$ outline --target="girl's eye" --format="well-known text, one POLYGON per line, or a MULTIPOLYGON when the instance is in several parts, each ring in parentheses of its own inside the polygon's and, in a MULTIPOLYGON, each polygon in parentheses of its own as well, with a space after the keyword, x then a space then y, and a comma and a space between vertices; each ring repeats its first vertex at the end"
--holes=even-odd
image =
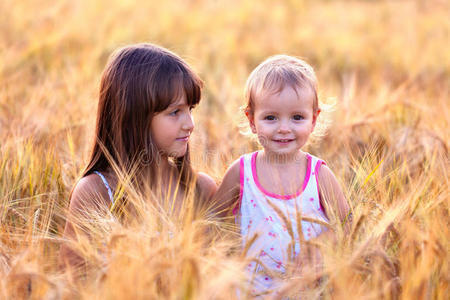
POLYGON ((271 115, 269 115, 265 117, 264 120, 272 121, 275 120, 275 116, 271 115))
POLYGON ((173 111, 169 114, 171 115, 174 116, 178 115, 176 114, 181 110, 177 109, 173 111))
POLYGON ((293 118, 294 120, 299 121, 303 119, 303 116, 299 115, 294 115, 293 118))
POLYGON ((189 107, 189 111, 191 111, 196 107, 193 105, 189 107))

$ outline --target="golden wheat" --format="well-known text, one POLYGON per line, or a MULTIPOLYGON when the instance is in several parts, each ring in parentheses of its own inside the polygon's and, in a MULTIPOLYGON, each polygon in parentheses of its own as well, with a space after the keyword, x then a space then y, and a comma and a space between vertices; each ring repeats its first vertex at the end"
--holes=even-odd
POLYGON ((196 126, 191 144, 194 167, 220 179, 228 165, 240 155, 258 148, 256 143, 239 133, 239 108, 243 103, 243 86, 250 71, 268 55, 286 53, 303 57, 315 67, 319 79, 322 101, 336 102, 332 125, 324 138, 306 149, 325 159, 340 180, 352 207, 354 220, 349 235, 341 227, 335 228, 337 242, 322 240, 316 244, 323 256, 319 282, 313 273, 292 271, 280 294, 286 296, 300 293, 307 299, 446 299, 450 293, 449 218, 449 167, 450 29, 450 5, 445 1, 220 1, 57 1, 43 0, 23 1, 5 0, 0 3, 0 189, 0 299, 58 299, 75 297, 85 299, 161 298, 168 299, 225 299, 245 297, 248 288, 243 270, 247 263, 241 253, 239 240, 232 226, 219 224, 205 216, 193 217, 193 195, 187 197, 184 214, 179 217, 164 210, 163 198, 159 207, 145 206, 147 196, 127 191, 140 206, 141 222, 124 227, 112 215, 90 216, 90 222, 79 220, 85 228, 93 233, 91 240, 65 241, 61 236, 66 217, 69 193, 85 163, 93 132, 99 77, 108 56, 114 49, 125 44, 146 41, 160 44, 178 53, 194 66, 206 83, 202 101, 195 112, 196 126), (89 268, 81 271, 84 279, 76 280, 58 267, 58 251, 61 243, 71 243, 88 261, 89 268))

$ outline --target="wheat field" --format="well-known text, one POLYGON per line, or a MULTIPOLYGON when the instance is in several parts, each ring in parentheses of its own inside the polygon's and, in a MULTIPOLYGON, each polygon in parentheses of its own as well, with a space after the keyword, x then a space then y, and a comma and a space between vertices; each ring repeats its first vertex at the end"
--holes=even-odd
POLYGON ((328 116, 332 122, 325 136, 307 147, 307 151, 324 159, 337 176, 353 210, 353 224, 349 234, 336 227, 337 243, 320 243, 323 260, 323 277, 318 285, 306 274, 292 273, 281 290, 284 296, 303 294, 302 299, 448 299, 450 275, 449 179, 450 19, 450 3, 446 1, 315 1, 183 0, 165 1, 97 0, 93 1, 3 0, 0 4, 0 290, 0 299, 230 299, 247 297, 243 266, 247 263, 237 248, 236 237, 232 230, 208 217, 194 218, 189 212, 193 198, 186 199, 186 213, 176 216, 159 209, 142 209, 142 221, 126 227, 111 215, 93 216, 91 227, 93 239, 75 244, 90 265, 79 281, 58 266, 58 253, 64 227, 69 194, 85 165, 92 139, 100 76, 107 59, 114 49, 130 43, 149 42, 161 45, 179 54, 199 73, 205 84, 202 100, 194 112, 196 126, 190 144, 194 169, 209 174, 219 182, 229 164, 243 154, 258 148, 256 141, 241 133, 243 94, 246 78, 255 66, 271 54, 284 53, 302 57, 314 67, 318 77, 321 101, 336 104, 328 116))

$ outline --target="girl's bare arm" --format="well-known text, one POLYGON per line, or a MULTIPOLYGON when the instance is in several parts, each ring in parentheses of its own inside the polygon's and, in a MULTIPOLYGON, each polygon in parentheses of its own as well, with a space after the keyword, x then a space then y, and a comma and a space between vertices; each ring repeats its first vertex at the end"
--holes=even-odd
POLYGON ((212 206, 211 202, 213 197, 217 190, 217 185, 215 181, 207 174, 202 172, 198 172, 197 177, 197 183, 200 190, 200 199, 202 207, 208 211, 212 210, 211 206, 212 206))
POLYGON ((89 238, 89 233, 82 229, 81 223, 92 215, 104 212, 109 206, 110 199, 106 189, 101 180, 97 175, 93 174, 94 175, 89 175, 79 180, 72 193, 69 207, 65 229, 63 235, 67 242, 63 243, 60 250, 60 257, 63 267, 70 268, 79 268, 84 266, 85 262, 81 255, 76 250, 71 243, 76 242, 82 237, 89 238))
POLYGON ((339 184, 335 176, 330 169, 326 165, 322 165, 319 170, 318 177, 321 203, 325 210, 327 217, 330 219, 337 217, 343 225, 346 232, 349 232, 352 217, 349 205, 339 184))
MULTIPOLYGON (((335 176, 332 172, 326 165, 322 165, 317 175, 318 176, 320 199, 322 206, 325 210, 325 214, 329 220, 334 221, 339 220, 343 225, 344 233, 348 233, 350 231, 351 219, 351 211, 340 186, 335 176)), ((316 268, 322 264, 321 254, 316 245, 322 241, 332 241, 332 243, 336 243, 336 236, 333 230, 328 230, 304 245, 297 261, 302 266, 301 270, 307 270, 307 271, 311 277, 312 272, 318 272, 317 275, 320 274, 320 268, 316 268)))
POLYGON ((216 215, 220 218, 226 217, 238 203, 239 199, 240 185, 240 160, 236 160, 228 169, 225 174, 223 180, 213 198, 213 204, 215 208, 216 215))

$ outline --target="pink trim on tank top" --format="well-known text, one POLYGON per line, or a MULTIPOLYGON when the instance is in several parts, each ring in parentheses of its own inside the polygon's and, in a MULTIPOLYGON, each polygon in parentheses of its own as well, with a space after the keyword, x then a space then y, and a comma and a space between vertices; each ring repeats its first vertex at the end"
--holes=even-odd
POLYGON ((296 197, 300 195, 305 189, 307 185, 310 178, 311 172, 311 157, 310 155, 306 153, 307 158, 308 162, 307 164, 307 168, 303 185, 295 194, 285 195, 281 195, 269 192, 264 189, 260 183, 256 172, 256 159, 258 152, 257 150, 252 156, 251 160, 252 172, 255 183, 260 190, 262 192, 266 195, 275 198, 284 200, 288 200, 296 197))
POLYGON ((244 183, 244 157, 241 157, 240 160, 240 184, 239 199, 238 204, 233 210, 233 215, 237 215, 236 214, 241 205, 243 193, 244 183))
POLYGON ((326 163, 322 160, 318 160, 316 164, 314 174, 315 172, 316 180, 317 190, 319 197, 319 204, 322 211, 325 215, 325 211, 322 205, 322 203, 320 193, 319 184, 318 182, 319 178, 318 176, 319 170, 322 164, 326 165, 326 163))

